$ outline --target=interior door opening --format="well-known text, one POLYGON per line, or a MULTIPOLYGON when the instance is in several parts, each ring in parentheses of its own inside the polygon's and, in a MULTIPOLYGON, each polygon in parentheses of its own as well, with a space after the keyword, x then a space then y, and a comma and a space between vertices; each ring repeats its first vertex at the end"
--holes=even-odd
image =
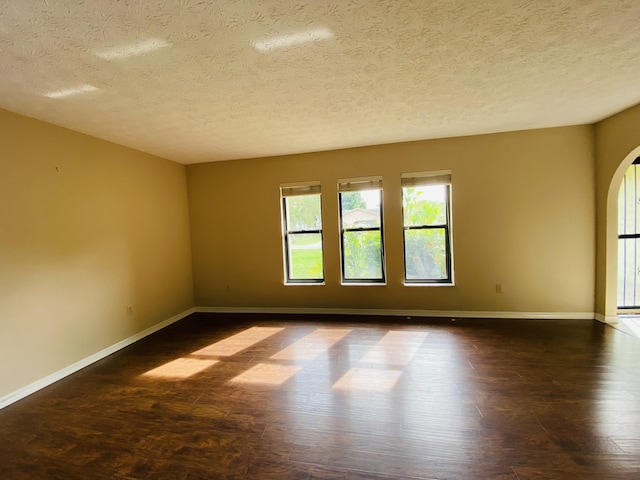
POLYGON ((640 167, 640 158, 639 156, 627 170, 624 176, 620 187, 618 201, 618 295, 617 301, 618 309, 625 313, 640 312, 640 167))

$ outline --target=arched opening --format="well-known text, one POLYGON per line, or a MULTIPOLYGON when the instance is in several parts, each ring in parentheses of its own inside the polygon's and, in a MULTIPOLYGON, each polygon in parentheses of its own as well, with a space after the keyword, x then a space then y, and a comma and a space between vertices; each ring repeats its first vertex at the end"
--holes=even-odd
MULTIPOLYGON (((620 281, 619 266, 624 259, 624 255, 619 255, 619 243, 623 240, 618 238, 620 226, 619 215, 620 203, 619 205, 620 194, 625 175, 634 162, 640 155, 640 145, 629 153, 621 162, 612 177, 607 194, 605 225, 606 232, 604 240, 605 260, 604 268, 605 272, 604 295, 605 314, 598 318, 608 323, 618 323, 618 313, 625 311, 618 309, 619 296, 618 291, 618 285, 620 281)), ((637 261, 640 267, 640 254, 637 261)), ((640 204, 638 208, 640 215, 640 204)), ((640 167, 637 172, 640 174, 640 167)), ((636 281, 640 281, 640 276, 636 281)))
POLYGON ((618 249, 617 301, 616 305, 619 313, 635 313, 640 312, 640 157, 637 157, 627 169, 622 179, 618 195, 618 213, 617 217, 618 231, 618 249))

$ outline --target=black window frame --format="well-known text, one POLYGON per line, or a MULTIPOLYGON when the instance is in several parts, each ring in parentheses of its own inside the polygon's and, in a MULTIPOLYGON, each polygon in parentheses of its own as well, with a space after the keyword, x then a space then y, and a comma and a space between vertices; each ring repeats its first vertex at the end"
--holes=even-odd
MULTIPOLYGON (((404 279, 404 283, 408 285, 425 285, 442 284, 453 285, 452 241, 451 243, 451 180, 439 182, 436 181, 427 183, 424 185, 442 185, 446 187, 445 218, 445 224, 439 224, 405 225, 404 189, 409 187, 403 184, 401 187, 402 201, 403 248, 404 279), (445 260, 446 278, 441 279, 431 278, 407 278, 406 232, 414 230, 443 230, 445 234, 445 260)), ((413 174, 419 175, 425 178, 431 178, 430 174, 413 174)), ((409 176, 405 178, 417 178, 409 176)), ((450 174, 446 175, 450 178, 450 174)))
MULTIPOLYGON (((618 297, 616 300, 618 310, 635 310, 640 309, 640 305, 636 305, 637 302, 633 302, 627 303, 627 285, 626 264, 623 276, 623 282, 622 294, 619 290, 620 275, 619 266, 617 274, 618 276, 618 297), (619 301, 622 297, 622 302, 619 301)), ((629 240, 640 241, 640 233, 637 232, 640 228, 634 221, 633 229, 635 233, 620 233, 618 225, 618 256, 626 260, 627 255, 626 248, 626 241, 620 248, 620 240, 629 240)), ((633 186, 635 202, 640 202, 637 187, 639 174, 638 167, 640 164, 640 156, 634 160, 625 173, 621 182, 620 191, 624 192, 627 188, 626 175, 629 169, 634 168, 636 181, 633 186)), ((633 296, 635 300, 638 296, 638 280, 637 278, 640 274, 640 267, 638 267, 639 262, 634 249, 634 264, 636 268, 636 274, 633 279, 633 296)), ((625 213, 628 206, 627 202, 624 202, 624 207, 625 213)), ((627 232, 626 218, 625 214, 625 224, 624 231, 627 232)), ((634 208, 638 209, 638 204, 634 202, 634 208)), ((618 208, 620 208, 620 197, 618 199, 618 208)))
POLYGON ((296 187, 285 187, 281 186, 281 208, 283 244, 283 251, 285 271, 285 284, 325 284, 324 235, 322 225, 322 194, 320 188, 320 184, 312 184, 312 185, 296 187), (291 278, 292 267, 290 257, 290 235, 300 235, 302 234, 320 234, 321 241, 322 269, 322 278, 307 278, 303 279, 291 278), (303 196, 305 195, 318 195, 320 203, 320 228, 308 229, 288 230, 288 218, 287 199, 296 196, 303 196), (284 189, 297 190, 309 189, 309 193, 298 193, 294 195, 284 195, 284 189))
POLYGON ((345 191, 341 190, 341 186, 353 183, 368 182, 368 180, 360 180, 356 179, 348 181, 340 181, 338 185, 338 206, 339 216, 340 238, 341 280, 342 284, 373 284, 382 285, 386 284, 386 267, 385 262, 384 227, 383 198, 382 179, 376 180, 380 187, 368 188, 363 188, 351 191, 345 191), (381 278, 346 278, 346 272, 344 252, 345 238, 345 234, 351 232, 365 232, 369 231, 380 231, 380 248, 381 278), (351 193, 354 191, 370 191, 377 190, 380 196, 380 227, 356 227, 344 228, 342 205, 342 193, 351 193))

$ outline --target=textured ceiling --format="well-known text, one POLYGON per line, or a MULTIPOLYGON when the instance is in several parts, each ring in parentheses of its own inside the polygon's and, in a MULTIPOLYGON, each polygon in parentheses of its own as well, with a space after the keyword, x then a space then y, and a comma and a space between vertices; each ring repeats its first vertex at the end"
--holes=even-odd
POLYGON ((341 0, 328 1, 240 0, 164 0, 0 0, 0 107, 184 163, 258 157, 413 140, 586 123, 592 123, 640 102, 640 1, 636 0, 341 0), (149 51, 127 56, 133 44, 149 51), (288 44, 298 37, 313 41, 303 44, 288 44), (68 95, 74 87, 83 91, 68 95))

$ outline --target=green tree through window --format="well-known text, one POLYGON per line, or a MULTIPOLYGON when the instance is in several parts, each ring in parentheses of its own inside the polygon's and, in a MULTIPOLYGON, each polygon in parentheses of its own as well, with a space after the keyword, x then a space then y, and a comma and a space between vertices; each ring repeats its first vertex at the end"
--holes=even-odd
POLYGON ((319 283, 324 281, 322 229, 320 185, 298 187, 281 187, 282 203, 283 231, 285 266, 285 282, 290 283, 319 283))
POLYGON ((356 181, 339 183, 339 199, 341 234, 342 276, 342 281, 346 283, 381 283, 385 281, 381 201, 382 196, 380 179, 356 181))
POLYGON ((442 176, 432 177, 403 177, 403 206, 405 273, 405 281, 409 283, 446 283, 451 282, 450 224, 450 193, 449 176, 442 176))

